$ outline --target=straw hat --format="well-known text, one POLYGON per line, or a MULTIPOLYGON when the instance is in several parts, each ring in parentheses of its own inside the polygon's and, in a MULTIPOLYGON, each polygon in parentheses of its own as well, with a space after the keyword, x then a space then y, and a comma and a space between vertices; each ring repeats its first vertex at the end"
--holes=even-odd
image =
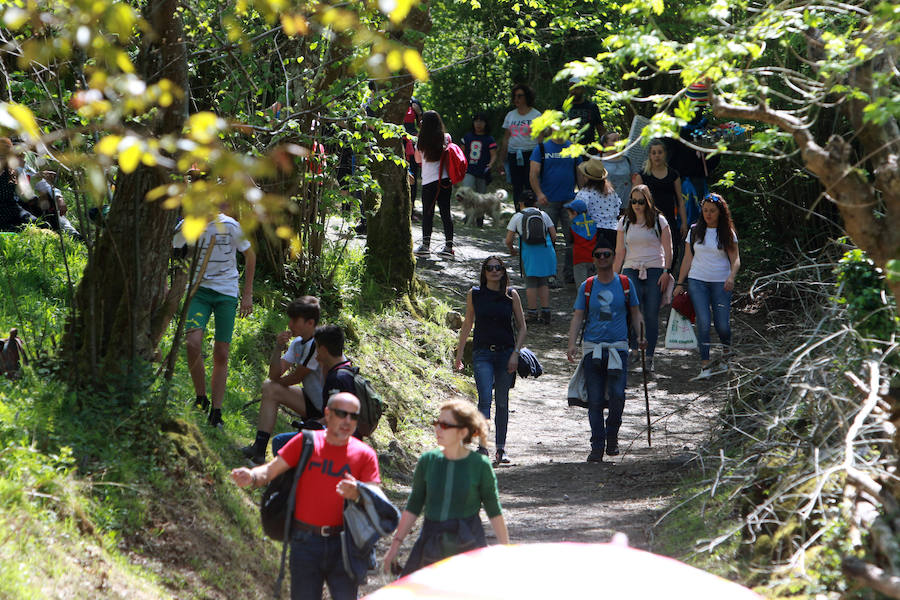
POLYGON ((592 158, 582 162, 578 165, 578 169, 587 179, 595 181, 600 181, 607 178, 607 171, 604 166, 602 160, 598 158, 592 158))

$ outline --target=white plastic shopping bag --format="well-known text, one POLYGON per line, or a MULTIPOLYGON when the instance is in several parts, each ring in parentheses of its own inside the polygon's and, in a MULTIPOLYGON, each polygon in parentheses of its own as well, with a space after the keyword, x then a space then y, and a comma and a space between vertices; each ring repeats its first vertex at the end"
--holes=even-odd
POLYGON ((691 321, 673 309, 670 313, 665 341, 665 347, 668 349, 696 349, 698 345, 697 339, 691 321))

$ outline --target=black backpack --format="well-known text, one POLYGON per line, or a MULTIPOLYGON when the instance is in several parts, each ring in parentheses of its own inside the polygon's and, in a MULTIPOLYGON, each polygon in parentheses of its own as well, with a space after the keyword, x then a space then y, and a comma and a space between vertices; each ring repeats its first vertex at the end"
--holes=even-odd
POLYGON ((313 440, 314 434, 310 431, 301 431, 298 435, 303 436, 303 449, 297 466, 288 470, 274 478, 267 486, 263 492, 260 507, 260 514, 263 530, 267 536, 277 541, 284 541, 288 539, 292 522, 298 481, 308 462, 313 449, 313 440))
POLYGON ((267 486, 263 493, 260 508, 261 521, 265 534, 272 539, 282 542, 282 551, 280 568, 278 576, 274 585, 273 598, 279 598, 282 584, 286 573, 285 568, 288 544, 291 534, 298 482, 301 474, 306 468, 314 448, 314 433, 310 431, 302 431, 298 434, 303 437, 303 447, 297 466, 286 471, 273 479, 267 486))
POLYGON ((531 207, 523 210, 522 237, 523 242, 530 245, 547 245, 547 227, 544 221, 542 212, 538 208, 531 207))
POLYGON ((383 413, 383 401, 381 396, 368 380, 360 374, 359 368, 354 366, 343 366, 338 368, 349 371, 353 375, 354 385, 354 392, 360 403, 360 416, 357 426, 356 435, 361 438, 369 436, 374 432, 383 413))

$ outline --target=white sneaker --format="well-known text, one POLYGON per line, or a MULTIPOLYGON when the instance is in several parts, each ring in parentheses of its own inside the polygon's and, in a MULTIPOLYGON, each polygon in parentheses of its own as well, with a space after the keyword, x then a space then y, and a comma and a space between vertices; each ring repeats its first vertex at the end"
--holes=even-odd
POLYGON ((422 244, 415 250, 414 254, 417 256, 426 257, 430 255, 430 250, 428 245, 422 244))
POLYGON ((703 367, 700 371, 698 375, 691 380, 702 380, 709 379, 713 374, 712 370, 708 367, 703 367))

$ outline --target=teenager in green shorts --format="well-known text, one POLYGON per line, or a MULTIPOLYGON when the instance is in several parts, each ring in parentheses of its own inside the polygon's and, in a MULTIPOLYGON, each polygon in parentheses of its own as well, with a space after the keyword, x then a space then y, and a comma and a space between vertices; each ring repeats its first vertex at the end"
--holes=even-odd
MULTIPOLYGON (((236 314, 240 302, 240 316, 245 317, 252 313, 252 287, 255 270, 255 255, 238 222, 221 212, 206 228, 198 241, 201 251, 198 263, 198 270, 203 265, 211 244, 214 239, 210 256, 196 292, 189 305, 185 329, 188 364, 196 395, 195 405, 205 411, 209 409, 208 424, 213 427, 221 427, 223 423, 221 413, 227 377, 227 365, 236 314), (210 380, 211 400, 207 397, 205 366, 202 355, 202 346, 207 323, 213 314, 215 322, 212 375, 210 380), (243 292, 239 299, 239 276, 236 257, 237 251, 243 252, 245 259, 243 292)), ((173 248, 181 248, 188 244, 182 232, 183 220, 177 225, 173 243, 173 248)))

